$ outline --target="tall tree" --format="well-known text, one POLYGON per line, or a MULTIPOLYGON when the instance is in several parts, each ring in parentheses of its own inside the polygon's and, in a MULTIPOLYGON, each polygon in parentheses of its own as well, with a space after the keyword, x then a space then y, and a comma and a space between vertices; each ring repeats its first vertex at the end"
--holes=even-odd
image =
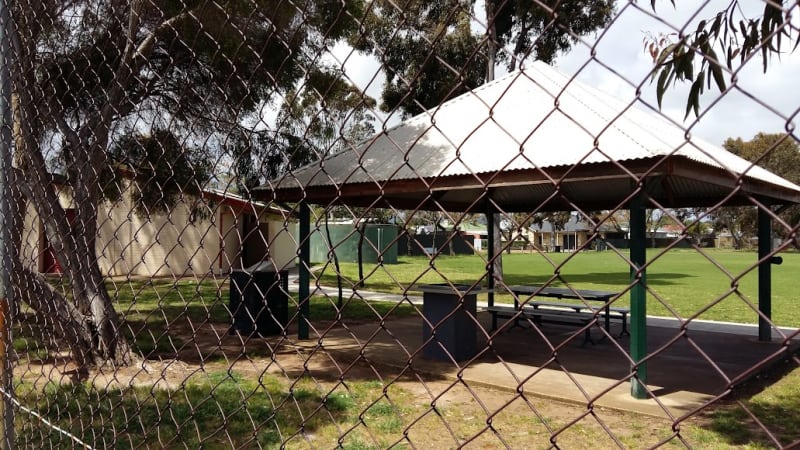
POLYGON ((305 76, 302 83, 287 92, 280 103, 274 125, 253 131, 241 132, 228 138, 231 144, 231 154, 235 161, 234 170, 239 190, 247 196, 250 189, 268 180, 274 179, 292 170, 333 153, 355 147, 375 132, 373 112, 377 102, 347 81, 341 71, 330 67, 314 67, 305 76))
MULTIPOLYGON (((316 64, 316 57, 333 42, 347 37, 363 14, 360 0, 305 2, 301 4, 261 0, 209 2, 200 0, 170 1, 71 0, 50 2, 13 1, 11 34, 15 57, 11 64, 15 127, 14 220, 12 236, 17 247, 22 244, 22 216, 26 202, 35 209, 62 268, 68 288, 66 295, 50 285, 46 279, 19 260, 13 264, 12 281, 16 298, 27 303, 63 339, 81 368, 108 362, 124 364, 131 360, 130 348, 120 333, 120 323, 98 266, 95 246, 98 206, 104 194, 105 174, 116 169, 112 147, 124 135, 132 136, 125 148, 139 150, 140 162, 155 156, 152 167, 163 167, 167 152, 192 149, 192 142, 208 142, 209 136, 237 129, 246 118, 258 116, 264 105, 293 88, 316 64), (54 186, 49 160, 60 160, 64 178, 73 199, 74 220, 69 220, 54 186)), ((202 165, 187 164, 192 170, 202 172, 202 165)), ((166 172, 175 175, 176 166, 166 172)))
MULTIPOLYGON (((794 136, 786 134, 757 133, 749 142, 739 138, 728 138, 723 145, 725 149, 795 183, 800 185, 800 146, 794 136)), ((727 229, 731 234, 736 248, 741 248, 747 238, 754 237, 757 231, 757 216, 755 207, 724 207, 714 212, 713 217, 717 229, 727 229)), ((779 237, 786 238, 790 235, 793 229, 800 221, 800 207, 794 205, 781 212, 780 217, 788 226, 775 226, 775 232, 779 237)))
POLYGON ((549 63, 561 52, 567 52, 578 38, 609 24, 614 12, 614 0, 582 0, 546 1, 512 0, 504 1, 486 0, 483 6, 488 17, 476 18, 476 0, 412 0, 399 4, 384 0, 374 1, 364 24, 366 33, 353 42, 354 47, 374 53, 383 64, 387 77, 382 96, 382 108, 388 112, 399 108, 406 115, 414 115, 476 87, 491 79, 494 62, 503 62, 512 70, 525 60, 541 60, 549 63), (472 31, 475 21, 489 25, 481 32, 472 31))

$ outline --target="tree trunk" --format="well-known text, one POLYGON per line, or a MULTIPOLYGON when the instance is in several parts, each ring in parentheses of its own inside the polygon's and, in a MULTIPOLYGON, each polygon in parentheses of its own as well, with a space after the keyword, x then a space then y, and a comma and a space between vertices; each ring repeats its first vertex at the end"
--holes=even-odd
POLYGON ((503 248, 502 243, 502 233, 500 225, 503 215, 496 213, 490 215, 490 220, 492 220, 494 225, 493 228, 493 253, 494 259, 492 263, 492 275, 495 279, 495 283, 500 283, 504 282, 502 252, 503 248))
MULTIPOLYGON (((487 55, 488 53, 487 63, 486 82, 494 81, 495 76, 496 54, 497 48, 496 41, 497 37, 495 21, 495 15, 494 0, 485 0, 485 5, 487 29, 487 55)), ((490 215, 489 220, 493 220, 494 230, 492 254, 494 258, 492 265, 492 275, 496 282, 503 282, 502 245, 500 224, 502 216, 496 213, 490 215)))
POLYGON ((732 239, 733 241, 734 249, 739 250, 743 248, 743 243, 741 237, 736 234, 738 233, 732 232, 731 233, 732 239))
MULTIPOLYGON (((28 268, 20 258, 24 229, 24 218, 27 202, 23 195, 24 189, 12 189, 11 210, 11 221, 10 232, 13 249, 13 265, 11 272, 11 283, 17 303, 24 302, 33 309, 38 320, 64 344, 68 347, 81 373, 85 374, 90 366, 110 362, 120 366, 132 362, 131 351, 119 328, 119 320, 114 310, 95 259, 84 263, 88 276, 83 278, 80 283, 70 282, 70 292, 79 296, 70 300, 51 286, 43 275, 28 268), (84 285, 90 278, 95 289, 75 290, 76 284, 84 285), (88 307, 86 312, 81 310, 82 305, 88 307)), ((21 180, 21 174, 16 170, 11 172, 14 180, 13 186, 20 187, 26 185, 21 180)), ((59 261, 64 265, 66 273, 74 259, 61 257, 59 261)))
MULTIPOLYGON (((343 284, 340 265, 337 253, 332 243, 332 239, 330 231, 328 214, 324 214, 325 222, 324 224, 326 233, 326 239, 330 247, 331 245, 329 256, 332 257, 334 264, 334 268, 336 272, 338 293, 337 306, 340 311, 343 306, 343 284)), ((359 280, 357 284, 358 287, 363 287, 363 271, 361 261, 361 253, 360 246, 358 251, 359 269, 359 280)))
POLYGON ((17 169, 13 171, 14 221, 12 231, 15 257, 12 273, 12 287, 18 299, 28 304, 63 344, 68 347, 81 372, 87 371, 90 366, 108 363, 124 366, 133 360, 129 345, 121 333, 120 322, 107 291, 96 259, 97 205, 101 202, 98 175, 104 167, 107 136, 94 134, 93 128, 73 129, 46 99, 37 97, 30 64, 35 51, 26 46, 30 43, 16 38, 15 45, 18 57, 15 61, 13 83, 16 100, 14 107, 14 125, 17 169), (45 278, 24 265, 20 258, 26 205, 32 205, 42 225, 42 230, 55 251, 56 257, 62 268, 70 296, 63 295, 51 286, 45 278), (48 145, 38 141, 40 132, 48 120, 56 121, 69 149, 67 184, 72 197, 71 206, 75 211, 75 224, 70 224, 65 208, 61 205, 54 178, 48 170, 42 151, 48 145))
POLYGON ((485 6, 487 29, 487 64, 486 81, 493 81, 495 77, 496 51, 496 29, 494 19, 495 12, 494 9, 494 0, 485 0, 485 6))

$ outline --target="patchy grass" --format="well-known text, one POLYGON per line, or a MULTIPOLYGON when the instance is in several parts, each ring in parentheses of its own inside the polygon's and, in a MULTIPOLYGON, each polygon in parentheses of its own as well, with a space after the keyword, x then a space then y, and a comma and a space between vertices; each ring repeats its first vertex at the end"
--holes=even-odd
MULTIPOLYGON (((647 278, 649 292, 648 314, 670 316, 672 308, 683 317, 697 316, 701 319, 745 323, 757 323, 757 316, 751 305, 757 305, 757 256, 752 252, 709 250, 702 254, 694 250, 680 249, 662 253, 658 250, 649 250, 647 278)), ((628 254, 606 251, 571 253, 516 253, 503 255, 504 280, 507 285, 521 284, 562 286, 567 284, 579 289, 626 291, 630 285, 629 265, 626 260, 628 254)), ((425 283, 486 284, 486 255, 462 256, 442 256, 431 260, 426 257, 400 257, 397 265, 384 264, 365 268, 365 290, 384 292, 418 294, 408 290, 411 285, 425 283)), ((796 275, 800 270, 800 253, 784 253, 782 265, 772 267, 773 319, 777 325, 800 327, 800 308, 796 308, 798 293, 796 275)), ((341 272, 349 287, 358 280, 357 264, 341 263, 341 272)), ((321 285, 335 285, 336 278, 330 266, 318 272, 321 285)), ((629 296, 625 293, 618 301, 621 306, 629 303, 629 296)), ((497 295, 498 301, 511 302, 511 295, 497 295)))
MULTIPOLYGON (((181 332, 189 333, 207 324, 231 324, 232 318, 229 303, 229 284, 227 279, 209 279, 204 280, 184 279, 177 280, 157 279, 130 281, 123 283, 109 282, 108 288, 114 299, 118 311, 125 321, 125 335, 131 341, 135 351, 147 358, 159 355, 173 354, 187 343, 181 332)), ((409 304, 397 304, 369 301, 358 298, 344 298, 341 309, 336 299, 323 296, 313 296, 310 307, 312 321, 345 321, 349 323, 401 317, 417 314, 417 310, 409 304)), ((298 307, 299 299, 295 293, 289 299, 289 327, 299 320, 298 307)))
MULTIPOLYGON (((276 379, 260 382, 245 379, 235 372, 214 372, 190 377, 179 390, 157 389, 151 386, 120 389, 99 390, 88 384, 49 386, 44 395, 18 388, 19 394, 41 414, 67 432, 95 448, 142 447, 158 447, 219 448, 254 446, 256 442, 275 447, 302 426, 310 434, 355 406, 337 400, 338 396, 324 398, 320 392, 301 389, 290 389, 276 379)), ((38 446, 71 446, 72 442, 64 435, 56 433, 36 421, 24 420, 18 415, 17 426, 17 441, 27 448, 38 446)))
MULTIPOLYGON (((93 447, 112 448, 251 448, 255 447, 376 449, 393 447, 451 448, 463 445, 478 448, 544 448, 554 444, 564 448, 613 448, 617 441, 625 447, 644 448, 666 443, 668 448, 763 449, 798 442, 797 392, 800 379, 800 368, 772 376, 781 380, 759 379, 737 397, 779 440, 775 444, 737 402, 729 401, 697 418, 680 423, 676 434, 670 421, 640 415, 597 409, 587 416, 585 407, 478 387, 438 381, 400 380, 389 385, 359 377, 343 382, 322 382, 306 376, 294 380, 272 375, 248 376, 234 370, 196 372, 172 388, 148 385, 102 388, 90 384, 50 383, 38 389, 22 381, 15 386, 19 400, 68 433, 93 447)), ((70 448, 76 444, 65 435, 20 411, 16 416, 16 437, 18 447, 70 448)))
MULTIPOLYGON (((229 301, 229 284, 227 279, 207 279, 199 282, 191 279, 171 280, 154 280, 132 281, 124 284, 110 285, 109 289, 116 288, 114 296, 120 312, 128 322, 146 324, 148 329, 179 325, 191 325, 196 327, 208 322, 223 323, 231 321, 231 312, 228 307, 229 301)), ((407 316, 416 313, 415 309, 407 304, 397 305, 385 302, 375 302, 357 298, 343 298, 342 308, 338 308, 338 299, 324 296, 313 296, 310 305, 311 319, 328 321, 340 319, 359 320, 370 320, 382 318, 407 316)), ((289 300, 289 318, 296 316, 299 299, 295 293, 289 300)))
POLYGON ((15 337, 12 342, 12 347, 18 358, 23 358, 31 360, 41 360, 46 359, 49 355, 48 349, 41 343, 32 337, 15 337))
MULTIPOLYGON (((233 322, 229 306, 229 283, 227 278, 221 279, 210 278, 199 280, 190 278, 176 279, 148 279, 120 281, 108 280, 107 286, 119 315, 123 320, 122 332, 131 344, 133 351, 147 359, 172 358, 178 353, 193 346, 196 331, 212 324, 223 328, 233 322)), ((417 315, 419 310, 407 303, 401 304, 370 301, 356 297, 343 299, 342 307, 338 306, 337 299, 324 296, 311 297, 311 322, 340 322, 349 324, 417 315)), ((47 330, 38 329, 32 316, 25 306, 19 315, 30 318, 17 320, 14 332, 15 339, 13 345, 18 357, 31 360, 43 360, 64 349, 61 343, 48 341, 52 337, 47 330)), ((292 294, 289 299, 289 327, 295 327, 299 319, 297 294, 292 294)), ((243 355, 253 358, 267 356, 271 353, 266 346, 250 345, 243 355)), ((212 360, 215 354, 204 355, 212 360)))
POLYGON ((800 370, 794 362, 785 364, 765 373, 745 384, 733 398, 712 409, 704 418, 704 428, 711 432, 711 436, 728 445, 743 446, 754 448, 772 448, 778 446, 788 447, 800 444, 800 370), (778 442, 772 442, 761 426, 754 420, 753 415, 777 438, 778 442))

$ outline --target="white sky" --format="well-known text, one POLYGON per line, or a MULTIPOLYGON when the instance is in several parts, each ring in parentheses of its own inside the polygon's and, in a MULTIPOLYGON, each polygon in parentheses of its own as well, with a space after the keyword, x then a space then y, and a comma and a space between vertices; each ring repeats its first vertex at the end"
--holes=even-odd
MULTIPOLYGON (((645 51, 643 39, 647 33, 672 32, 688 23, 687 30, 693 32, 699 19, 710 19, 730 1, 713 0, 707 2, 677 0, 674 9, 668 0, 658 0, 657 5, 657 17, 652 16, 649 1, 641 0, 635 4, 618 0, 617 17, 605 33, 587 37, 585 41, 574 46, 572 51, 556 60, 556 68, 567 74, 576 74, 581 81, 625 100, 634 100, 637 88, 641 86, 641 101, 656 107, 655 84, 650 82, 648 75, 653 65, 650 55, 645 51), (690 17, 702 5, 706 5, 695 18, 690 17), (592 47, 596 56, 594 61, 590 58, 592 47), (599 63, 607 65, 611 71, 599 63)), ((800 109, 800 94, 797 89, 800 72, 800 50, 779 59, 773 57, 768 72, 764 75, 760 55, 750 60, 736 75, 735 87, 721 97, 714 86, 701 97, 701 116, 699 120, 692 114, 683 122, 689 84, 679 85, 666 92, 662 112, 690 130, 691 134, 719 145, 728 137, 752 138, 757 132, 783 132, 788 122, 782 116, 792 118, 800 109), (774 112, 761 105, 759 100, 778 112, 774 112)), ((352 52, 350 48, 340 44, 332 51, 333 55, 352 82, 374 98, 379 99, 384 79, 379 63, 372 57, 352 52)), ((745 13, 749 17, 758 16, 763 8, 761 0, 740 0, 745 13)), ((389 127, 399 122, 399 117, 381 117, 389 127)), ((726 74, 726 81, 731 84, 731 74, 726 74)))

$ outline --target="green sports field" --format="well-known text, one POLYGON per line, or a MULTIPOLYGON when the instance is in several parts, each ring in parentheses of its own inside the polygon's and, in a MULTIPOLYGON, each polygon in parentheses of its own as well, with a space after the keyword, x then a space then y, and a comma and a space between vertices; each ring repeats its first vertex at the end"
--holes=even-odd
MULTIPOLYGON (((648 250, 647 282, 648 286, 648 315, 672 316, 670 309, 683 318, 696 316, 700 319, 746 323, 757 323, 757 316, 753 309, 757 302, 757 257, 755 252, 708 250, 703 253, 693 250, 662 250, 648 250)), ((611 251, 595 252, 574 253, 516 253, 503 255, 503 270, 506 285, 526 284, 562 286, 568 284, 577 289, 591 289, 625 291, 630 285, 628 254, 611 251)), ((369 265, 364 268, 365 290, 400 293, 413 284, 450 282, 472 284, 480 280, 480 284, 486 285, 486 256, 451 256, 441 255, 431 260, 426 257, 400 257, 397 265, 369 265)), ((782 253, 783 264, 772 266, 773 321, 780 326, 800 326, 800 253, 782 253)), ((335 268, 327 265, 317 272, 321 285, 336 286, 335 268)), ((341 263, 346 288, 358 280, 357 264, 341 263)), ((621 306, 628 303, 628 295, 623 295, 618 301, 621 306)), ((499 301, 511 301, 511 296, 500 296, 499 301)))

